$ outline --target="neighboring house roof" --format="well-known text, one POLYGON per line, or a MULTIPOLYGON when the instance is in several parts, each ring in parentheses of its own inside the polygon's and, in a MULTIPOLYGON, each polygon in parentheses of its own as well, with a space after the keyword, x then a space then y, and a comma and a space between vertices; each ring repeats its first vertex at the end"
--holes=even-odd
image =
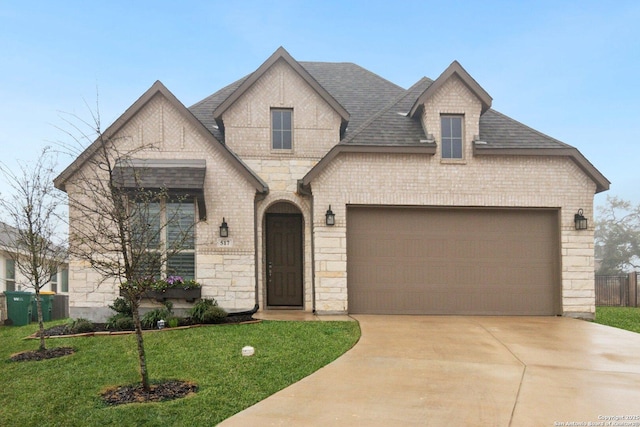
MULTIPOLYGON (((0 250, 13 253, 21 252, 22 246, 18 244, 20 237, 20 231, 16 228, 4 222, 0 222, 0 250)), ((57 245, 53 245, 53 248, 63 253, 66 259, 66 249, 62 246, 57 245)))
POLYGON ((0 248, 11 248, 15 247, 15 243, 18 237, 18 229, 15 228, 3 222, 0 222, 0 248))
MULTIPOLYGON (((211 142, 215 149, 219 150, 226 159, 255 187, 257 192, 265 193, 269 190, 266 183, 249 168, 233 153, 224 145, 220 143, 204 125, 158 80, 149 89, 110 126, 102 133, 102 137, 108 139, 115 135, 157 94, 164 96, 183 116, 190 123, 207 139, 211 142)), ((99 137, 86 149, 81 153, 79 157, 58 176, 54 180, 54 185, 59 189, 65 191, 65 185, 67 180, 98 151, 101 145, 101 141, 99 137)))

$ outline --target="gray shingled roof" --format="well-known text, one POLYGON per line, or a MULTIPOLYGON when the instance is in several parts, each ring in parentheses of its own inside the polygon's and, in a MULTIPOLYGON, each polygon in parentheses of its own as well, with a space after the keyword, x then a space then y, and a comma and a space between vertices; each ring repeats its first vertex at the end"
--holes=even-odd
MULTIPOLYGON (((355 64, 349 63, 299 62, 319 84, 325 88, 350 114, 349 124, 344 136, 345 138, 357 129, 372 116, 388 105, 393 100, 405 93, 404 89, 355 64)), ((218 140, 223 141, 223 136, 217 126, 213 116, 212 112, 250 76, 245 76, 188 108, 218 140)))
POLYGON ((248 75, 230 84, 195 104, 189 108, 193 115, 220 141, 224 142, 224 136, 218 127, 213 115, 213 111, 241 85, 243 81, 247 79, 250 76, 248 75))
MULTIPOLYGON (((350 114, 349 123, 341 143, 384 145, 395 145, 418 144, 425 139, 424 131, 419 120, 400 114, 408 112, 417 99, 429 86, 433 81, 427 78, 423 78, 406 90, 353 63, 299 62, 313 78, 333 96, 350 114)), ((570 146, 537 131, 490 108, 480 119, 480 138, 487 143, 486 148, 566 148, 570 146)), ((216 124, 212 112, 242 84, 250 76, 245 76, 188 108, 217 139, 224 142, 224 136, 216 124)))
POLYGON ((528 148, 535 149, 558 148, 572 148, 570 146, 546 135, 498 112, 490 108, 487 112, 480 117, 480 139, 486 142, 488 148, 528 148))
POLYGON ((156 160, 142 159, 128 159, 117 162, 113 172, 115 184, 124 188, 138 188, 161 189, 159 188, 192 190, 204 188, 204 182, 206 167, 206 160, 160 159, 156 160))
MULTIPOLYGON (((416 98, 433 82, 429 79, 423 78, 395 99, 391 103, 374 115, 357 130, 341 142, 345 143, 385 145, 395 145, 400 144, 404 145, 415 144, 425 145, 424 141, 426 137, 420 121, 410 118, 407 114, 416 98)), ((433 142, 427 144, 436 146, 433 142)))
POLYGON ((5 247, 5 248, 14 246, 16 240, 18 236, 18 230, 11 226, 3 222, 0 222, 0 247, 5 247))

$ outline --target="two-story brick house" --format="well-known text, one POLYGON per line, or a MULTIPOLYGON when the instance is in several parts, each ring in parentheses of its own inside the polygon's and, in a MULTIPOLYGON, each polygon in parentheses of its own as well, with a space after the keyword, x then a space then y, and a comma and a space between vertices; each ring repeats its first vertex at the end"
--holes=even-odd
MULTIPOLYGON (((534 130, 491 109, 491 96, 455 61, 434 81, 424 78, 406 90, 352 63, 297 62, 281 47, 254 72, 187 109, 158 81, 105 132, 138 147, 152 142, 156 149, 137 152, 138 161, 163 180, 199 195, 187 207, 199 221, 195 230, 195 246, 180 260, 203 286, 202 297, 214 297, 226 309, 248 309, 259 303, 261 309, 284 308, 329 313, 481 314, 594 316, 593 226, 580 230, 575 221, 578 211, 591 220, 594 194, 608 189, 609 181, 574 148, 534 130), (220 232, 224 222, 229 236, 220 232)), ((118 296, 117 286, 97 286, 99 275, 78 261, 70 260, 70 315, 100 319, 110 314, 106 307, 118 296)), ((73 197, 73 178, 91 155, 91 147, 55 179, 56 186, 73 197)))

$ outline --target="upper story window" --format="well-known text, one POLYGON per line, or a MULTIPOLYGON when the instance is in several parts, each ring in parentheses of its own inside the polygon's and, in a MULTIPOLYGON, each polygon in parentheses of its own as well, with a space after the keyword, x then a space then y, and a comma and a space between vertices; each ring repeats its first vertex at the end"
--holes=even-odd
POLYGON ((288 109, 271 109, 272 129, 272 149, 277 149, 292 150, 292 110, 288 109))
POLYGON ((463 116, 451 116, 441 116, 441 137, 442 159, 463 159, 463 140, 462 136, 463 132, 463 116))

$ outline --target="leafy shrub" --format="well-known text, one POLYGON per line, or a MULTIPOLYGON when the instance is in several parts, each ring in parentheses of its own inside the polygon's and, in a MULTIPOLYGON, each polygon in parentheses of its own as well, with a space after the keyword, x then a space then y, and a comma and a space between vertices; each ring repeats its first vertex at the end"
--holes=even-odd
POLYGON ((193 307, 189 310, 189 314, 192 319, 197 323, 205 323, 205 313, 212 307, 217 307, 217 301, 214 299, 210 299, 204 298, 195 303, 193 307))
POLYGON ((227 317, 227 313, 222 307, 216 306, 212 306, 207 309, 204 314, 203 319, 203 323, 221 323, 224 318, 227 317))
POLYGON ((127 331, 134 330, 134 322, 132 317, 122 313, 118 313, 112 316, 108 319, 106 323, 106 327, 108 330, 123 331, 127 331))
POLYGON ((73 334, 93 332, 95 328, 94 324, 90 320, 82 318, 78 318, 71 323, 70 328, 73 334))
POLYGON ((118 330, 122 331, 133 330, 135 329, 133 318, 129 317, 120 317, 116 320, 115 325, 115 329, 118 330))
POLYGON ((165 307, 161 308, 158 308, 150 311, 144 314, 141 319, 141 323, 143 327, 148 328, 156 328, 158 320, 165 320, 171 316, 171 312, 165 307))
POLYGON ((167 326, 170 328, 174 328, 179 326, 179 318, 175 317, 169 317, 167 320, 167 326))
POLYGON ((114 301, 113 305, 109 305, 109 308, 116 312, 116 313, 125 315, 131 317, 133 312, 132 308, 129 302, 125 298, 118 297, 114 301))

